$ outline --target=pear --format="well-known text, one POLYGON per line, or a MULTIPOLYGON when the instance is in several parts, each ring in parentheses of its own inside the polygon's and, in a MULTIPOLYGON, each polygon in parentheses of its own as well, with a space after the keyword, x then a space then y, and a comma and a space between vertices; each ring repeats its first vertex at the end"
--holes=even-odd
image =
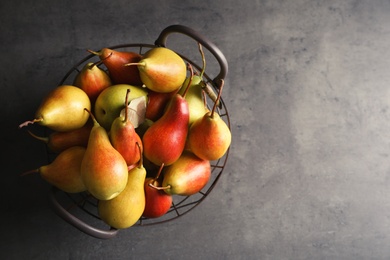
POLYGON ((73 85, 74 85, 84 90, 90 99, 90 100, 93 105, 102 90, 112 85, 112 82, 109 76, 105 70, 101 69, 98 65, 101 61, 97 62, 99 63, 94 63, 90 62, 84 65, 81 71, 75 77, 73 85))
POLYGON ((99 56, 101 60, 107 68, 110 76, 114 84, 128 84, 138 86, 142 86, 142 83, 138 69, 132 66, 124 66, 125 64, 134 62, 138 62, 142 59, 142 55, 135 52, 127 51, 120 51, 109 48, 104 48, 97 52, 89 50, 88 51, 94 54, 99 56))
MULTIPOLYGON (((137 143, 139 143, 142 149, 142 143, 141 139, 135 130, 134 126, 129 119, 128 114, 128 109, 125 109, 124 117, 119 115, 113 122, 109 134, 110 140, 114 148, 122 155, 126 162, 128 166, 132 165, 136 163, 140 160, 140 156, 139 149, 137 143)), ((128 102, 128 97, 130 92, 129 88, 126 95, 125 104, 129 103, 128 102)))
POLYGON ((99 124, 91 112, 87 110, 90 114, 94 124, 91 130, 87 147, 81 166, 81 176, 89 193, 96 198, 100 200, 110 200, 117 196, 122 192, 126 185, 128 177, 128 173, 126 161, 118 151, 111 145, 107 131, 101 126, 99 124))
MULTIPOLYGON (((200 158, 206 160, 211 160, 209 161, 220 159, 227 151, 230 146, 232 137, 231 132, 228 126, 215 111, 217 103, 215 103, 213 107, 212 111, 207 112, 204 116, 196 120, 191 126, 189 130, 187 143, 186 146, 191 151, 200 158)), ((219 91, 217 100, 220 100, 223 84, 223 79, 222 84, 219 91)))
POLYGON ((70 131, 82 127, 87 121, 89 117, 88 113, 83 108, 91 109, 91 103, 87 94, 81 89, 72 85, 61 85, 50 91, 42 101, 35 114, 35 119, 23 123, 19 125, 19 129, 29 124, 37 123, 43 126, 45 126, 55 131, 70 131))
POLYGON ((177 53, 172 50, 165 47, 154 47, 146 52, 143 57, 139 62, 125 64, 128 66, 136 65, 139 71, 141 79, 144 85, 149 89, 157 92, 161 92, 165 93, 174 91, 179 89, 185 80, 187 71, 185 62, 177 53))
POLYGON ((87 148, 79 146, 74 146, 61 152, 50 164, 42 166, 37 169, 27 172, 22 175, 24 175, 35 172, 38 172, 43 179, 52 185, 65 192, 70 193, 78 193, 87 190, 82 180, 80 171, 81 163, 87 148))
POLYGON ((185 99, 186 92, 184 92, 183 96, 179 94, 175 94, 171 99, 162 117, 153 123, 145 132, 142 139, 144 147, 144 155, 149 161, 158 166, 165 164, 166 166, 172 164, 179 158, 185 147, 189 123, 189 110, 187 102, 185 99))
POLYGON ((86 147, 88 143, 90 132, 93 125, 92 121, 87 121, 87 123, 82 127, 74 130, 62 132, 53 132, 46 136, 38 136, 33 133, 28 129, 28 133, 36 139, 41 141, 45 143, 50 151, 55 153, 59 153, 70 147, 75 146, 81 146, 86 147))
POLYGON ((211 170, 210 161, 201 159, 192 153, 188 151, 184 151, 183 153, 177 161, 171 165, 163 169, 163 181, 161 187, 151 186, 158 190, 162 190, 168 194, 173 195, 189 196, 194 194, 200 191, 208 182, 210 178, 211 174, 211 170))
MULTIPOLYGON (((143 165, 142 159, 139 162, 138 166, 129 171, 127 184, 124 190, 116 197, 110 200, 98 202, 98 214, 103 221, 110 226, 117 229, 124 229, 133 226, 141 217, 145 207, 145 200, 144 185, 146 177, 146 171, 143 165)), ((142 151, 140 157, 142 158, 142 151)))
POLYGON ((146 109, 145 116, 148 119, 152 121, 156 121, 157 120, 162 116, 164 112, 166 107, 170 100, 177 92, 176 90, 171 92, 165 93, 157 92, 150 90, 148 92, 148 101, 146 109))
POLYGON ((117 84, 109 87, 103 90, 98 97, 95 104, 94 110, 94 114, 96 118, 100 125, 108 131, 111 129, 111 125, 114 120, 119 116, 123 108, 127 107, 126 106, 123 101, 126 96, 127 90, 130 89, 130 94, 128 100, 129 102, 134 99, 143 96, 147 98, 147 92, 144 88, 127 84, 117 84))
POLYGON ((160 177, 164 165, 162 163, 156 177, 147 177, 145 180, 144 191, 145 189, 145 208, 142 216, 148 218, 156 218, 160 217, 164 215, 168 212, 172 205, 172 195, 168 194, 162 190, 157 189, 154 187, 159 187, 161 182, 160 177))

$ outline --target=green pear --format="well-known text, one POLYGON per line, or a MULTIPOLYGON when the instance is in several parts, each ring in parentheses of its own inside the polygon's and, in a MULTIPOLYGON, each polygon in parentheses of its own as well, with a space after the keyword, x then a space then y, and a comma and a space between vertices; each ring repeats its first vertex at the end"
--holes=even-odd
POLYGON ((202 77, 197 75, 196 75, 192 77, 192 81, 190 77, 187 77, 182 87, 179 91, 180 94, 183 94, 187 85, 190 84, 190 86, 186 95, 185 98, 187 102, 189 107, 189 111, 190 115, 189 122, 190 125, 197 119, 201 117, 207 112, 207 108, 203 97, 203 90, 201 85, 200 84, 202 81, 202 77))
POLYGON ((65 192, 70 193, 77 193, 82 192, 86 190, 86 188, 83 181, 82 181, 80 169, 82 160, 84 156, 86 149, 85 147, 78 146, 74 146, 65 150, 58 154, 54 161, 47 165, 42 166, 37 169, 27 172, 22 175, 24 175, 35 172, 38 172, 42 178, 52 185, 65 192))
POLYGON ((142 158, 137 167, 133 168, 128 173, 128 180, 125 189, 116 197, 110 200, 102 201, 98 201, 98 214, 103 221, 110 226, 117 229, 124 229, 133 226, 139 219, 141 217, 145 207, 145 198, 144 185, 146 177, 146 171, 143 165, 142 158))
POLYGON ((174 91, 179 89, 185 80, 187 71, 186 65, 183 59, 174 51, 165 47, 154 47, 146 52, 138 63, 127 63, 126 66, 137 66, 140 74, 141 79, 145 86, 152 91, 166 93, 174 91))
POLYGON ((126 186, 128 175, 127 165, 125 160, 122 156, 112 145, 107 132, 96 120, 92 113, 88 111, 93 119, 94 125, 91 130, 86 151, 81 166, 81 175, 84 183, 89 193, 96 198, 100 200, 109 200, 114 198, 120 194, 126 186))
POLYGON ((109 87, 103 90, 98 97, 95 104, 94 110, 94 114, 97 120, 102 127, 108 131, 110 130, 112 122, 120 115, 122 109, 126 107, 123 101, 125 100, 126 94, 128 89, 130 89, 129 99, 128 100, 129 102, 134 99, 143 96, 147 97, 147 92, 144 88, 136 86, 125 84, 117 84, 109 87))
POLYGON ((42 101, 35 114, 35 119, 23 123, 19 125, 19 129, 29 124, 37 123, 47 127, 55 131, 70 131, 82 127, 87 121, 90 115, 83 108, 91 109, 91 103, 87 94, 81 89, 75 86, 69 85, 61 85, 50 91, 42 101))

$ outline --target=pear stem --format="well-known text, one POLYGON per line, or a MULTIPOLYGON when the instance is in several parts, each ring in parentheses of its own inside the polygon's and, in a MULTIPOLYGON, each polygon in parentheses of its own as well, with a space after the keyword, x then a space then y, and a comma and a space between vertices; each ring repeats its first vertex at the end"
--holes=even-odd
POLYGON ((126 66, 134 66, 132 65, 141 66, 145 66, 145 63, 143 62, 140 62, 136 63, 127 63, 123 65, 126 66))
POLYGON ((43 143, 47 143, 49 142, 49 138, 48 137, 44 137, 38 136, 33 133, 29 130, 26 131, 30 134, 30 135, 36 139, 45 142, 43 143))
POLYGON ((85 108, 83 109, 89 113, 91 118, 92 118, 94 125, 100 125, 93 114, 92 113, 89 109, 85 108))
POLYGON ((156 189, 157 190, 166 190, 171 188, 171 185, 168 185, 164 187, 158 187, 154 185, 151 183, 147 184, 151 187, 156 189))
POLYGON ((139 170, 140 169, 143 167, 143 154, 141 146, 139 143, 140 142, 136 142, 137 145, 139 149, 140 155, 140 160, 138 166, 139 170))
POLYGON ((182 95, 182 96, 184 99, 190 87, 193 80, 194 73, 192 65, 189 62, 187 65, 190 72, 190 78, 185 90, 183 94, 182 95))
POLYGON ((203 75, 205 71, 206 66, 206 62, 205 55, 203 51, 202 46, 199 42, 198 45, 198 47, 201 54, 202 60, 203 65, 201 73, 200 72, 200 77, 203 78, 203 75))
POLYGON ((210 117, 212 118, 214 117, 214 113, 221 97, 222 91, 224 85, 224 81, 225 80, 221 79, 221 84, 219 89, 217 98, 214 103, 211 113, 210 117))
POLYGON ((129 94, 131 90, 129 89, 127 89, 125 101, 125 115, 124 122, 127 122, 128 118, 128 102, 129 94))
POLYGON ((155 180, 157 180, 159 178, 163 168, 165 164, 163 163, 162 163, 156 176, 154 179, 155 180))
POLYGON ((25 172, 20 175, 22 177, 26 175, 33 174, 34 173, 38 173, 39 171, 39 169, 32 169, 34 170, 30 170, 25 172))
POLYGON ((100 54, 101 53, 88 49, 87 50, 88 52, 95 55, 99 56, 100 54))
POLYGON ((22 128, 30 124, 34 124, 34 123, 43 121, 43 118, 39 118, 35 119, 32 120, 28 121, 27 121, 19 125, 19 128, 22 128))

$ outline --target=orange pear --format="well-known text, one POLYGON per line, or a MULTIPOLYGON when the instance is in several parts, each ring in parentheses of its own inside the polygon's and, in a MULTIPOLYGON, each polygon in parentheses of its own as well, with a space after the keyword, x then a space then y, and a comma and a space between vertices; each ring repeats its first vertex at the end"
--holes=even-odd
MULTIPOLYGON (((216 160, 222 157, 227 151, 230 146, 232 137, 231 132, 225 121, 222 120, 218 113, 215 112, 217 102, 215 103, 212 111, 207 112, 204 116, 194 121, 189 130, 187 143, 186 146, 190 150, 197 156, 202 159, 207 160, 216 160)), ((222 90, 223 83, 222 84, 218 96, 217 100, 220 100, 220 97, 222 90)))
POLYGON ((74 130, 62 132, 58 132, 58 131, 50 133, 48 136, 38 136, 34 134, 28 130, 28 133, 35 138, 45 143, 50 151, 56 153, 62 152, 62 151, 73 146, 81 146, 86 147, 88 143, 89 135, 93 124, 92 121, 87 121, 87 123, 82 127, 74 130))
POLYGON ((101 91, 113 84, 109 76, 105 70, 101 69, 98 65, 101 61, 98 63, 92 63, 92 62, 85 64, 81 71, 76 76, 73 84, 78 87, 84 90, 90 99, 93 105, 101 91))
MULTIPOLYGON (((128 114, 128 109, 125 109, 124 117, 122 116, 117 117, 113 122, 109 134, 110 140, 114 148, 122 155, 126 162, 128 166, 130 166, 136 163, 140 160, 140 154, 139 149, 137 143, 139 143, 142 149, 142 143, 141 139, 135 130, 134 126, 129 119, 128 114)), ((131 89, 128 89, 125 100, 125 107, 128 103, 128 97, 131 89)))
POLYGON ((88 191, 96 198, 100 200, 108 200, 112 199, 120 194, 126 186, 128 175, 127 165, 125 160, 122 155, 111 145, 107 131, 98 123, 91 112, 87 110, 90 114, 92 119, 93 119, 94 125, 91 130, 85 155, 82 161, 81 168, 81 175, 88 191))

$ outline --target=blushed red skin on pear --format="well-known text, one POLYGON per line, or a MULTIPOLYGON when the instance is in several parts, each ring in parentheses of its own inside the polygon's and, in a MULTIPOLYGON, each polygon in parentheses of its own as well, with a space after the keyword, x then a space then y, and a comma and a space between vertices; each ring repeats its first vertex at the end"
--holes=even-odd
POLYGON ((146 178, 144 187, 145 191, 145 208, 143 214, 144 217, 151 218, 156 218, 162 216, 168 212, 172 204, 172 196, 168 194, 161 190, 158 190, 154 188, 149 186, 149 182, 156 186, 160 186, 158 181, 153 178, 149 177, 146 178))
POLYGON ((87 189, 94 197, 100 200, 109 200, 119 195, 126 186, 128 178, 128 167, 123 157, 112 145, 109 139, 109 137, 106 131, 94 118, 92 114, 90 114, 94 121, 94 125, 91 131, 87 147, 81 166, 81 175, 87 189))
POLYGON ((93 125, 91 121, 87 121, 87 123, 82 127, 74 130, 62 132, 53 132, 47 137, 40 137, 35 135, 29 131, 30 134, 35 138, 46 143, 49 150, 53 152, 58 153, 63 151, 68 148, 75 146, 79 146, 86 147, 88 143, 89 136, 93 125))
POLYGON ((209 180, 211 175, 211 166, 209 161, 200 159, 191 152, 185 151, 182 155, 176 162, 169 166, 163 169, 163 179, 162 186, 167 188, 163 190, 168 194, 175 195, 189 196, 195 194, 205 187, 209 180))
POLYGON ((165 108, 169 102, 171 98, 175 95, 177 91, 167 92, 169 93, 163 93, 157 92, 150 90, 148 90, 148 103, 146 108, 145 117, 150 120, 155 121, 162 117, 163 113, 164 115, 165 108))
POLYGON ((114 84, 127 84, 139 86, 143 84, 141 80, 138 68, 135 66, 124 66, 125 64, 138 62, 142 59, 142 55, 134 52, 119 51, 107 48, 103 48, 99 53, 99 57, 107 68, 110 76, 114 84))
POLYGON ((175 94, 168 105, 164 115, 147 129, 142 139, 144 147, 144 156, 153 163, 158 166, 164 163, 167 166, 175 162, 179 158, 183 151, 185 146, 188 131, 189 117, 189 109, 186 101, 180 94, 175 94))
POLYGON ((74 85, 84 90, 90 98, 92 105, 96 100, 101 91, 108 87, 112 85, 112 82, 108 74, 102 69, 93 63, 87 63, 76 77, 74 81, 74 85))

